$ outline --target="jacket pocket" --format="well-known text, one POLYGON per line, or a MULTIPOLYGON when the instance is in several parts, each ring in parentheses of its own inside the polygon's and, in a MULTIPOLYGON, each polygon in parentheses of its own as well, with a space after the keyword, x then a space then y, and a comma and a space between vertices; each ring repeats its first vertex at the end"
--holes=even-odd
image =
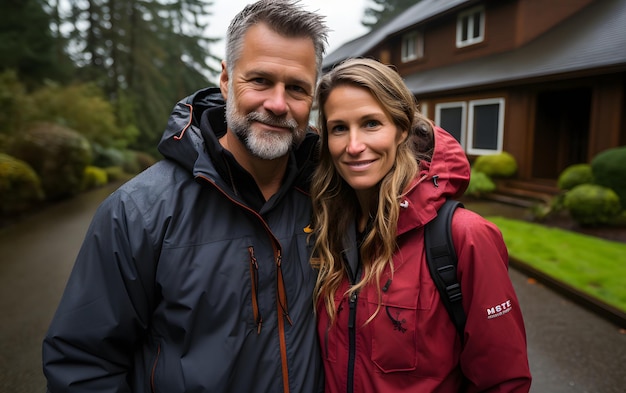
MULTIPOLYGON (((416 294, 409 291, 386 293, 376 316, 370 323, 371 328, 372 361, 384 373, 398 372, 415 370, 417 366, 417 343, 416 334, 417 300, 416 294)), ((374 313, 379 305, 376 299, 368 298, 370 315, 374 313)))

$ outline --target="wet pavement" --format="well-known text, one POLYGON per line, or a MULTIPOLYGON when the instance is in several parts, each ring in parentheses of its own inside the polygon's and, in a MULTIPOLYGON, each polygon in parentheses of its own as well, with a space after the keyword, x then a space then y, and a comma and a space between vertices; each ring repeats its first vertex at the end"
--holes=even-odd
MULTIPOLYGON (((45 380, 41 371, 41 341, 58 302, 87 227, 97 206, 114 188, 110 187, 90 192, 48 208, 0 231, 0 316, 0 393, 32 393, 45 391, 45 380)), ((519 298, 526 323, 531 370, 534 377, 532 393, 622 393, 626 391, 626 336, 619 328, 533 280, 522 273, 512 269, 511 276, 519 298)), ((475 205, 476 210, 492 209, 488 213, 506 215, 525 214, 522 209, 512 210, 506 206, 491 205, 475 205)))

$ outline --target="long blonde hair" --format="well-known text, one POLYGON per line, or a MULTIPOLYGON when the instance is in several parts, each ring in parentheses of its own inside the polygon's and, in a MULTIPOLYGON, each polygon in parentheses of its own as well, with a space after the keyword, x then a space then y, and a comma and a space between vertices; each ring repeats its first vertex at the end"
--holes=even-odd
MULTIPOLYGON (((417 174, 419 161, 423 159, 429 160, 433 142, 432 124, 418 112, 416 99, 395 70, 377 61, 369 59, 348 59, 322 77, 318 86, 316 99, 319 110, 318 124, 321 136, 320 162, 313 176, 311 191, 313 203, 313 223, 315 230, 315 239, 311 264, 319 270, 314 295, 315 304, 322 298, 331 321, 336 317, 334 295, 346 273, 342 256, 344 236, 360 214, 371 215, 373 222, 360 247, 363 277, 343 295, 348 296, 372 282, 376 284, 380 304, 381 297, 380 278, 388 265, 393 273, 392 257, 397 248, 396 235, 400 198, 404 189, 417 174), (324 110, 324 106, 332 90, 341 85, 354 86, 368 90, 400 130, 408 130, 409 136, 398 147, 394 165, 379 184, 378 198, 373 205, 374 211, 360 213, 355 192, 340 176, 333 165, 328 146, 328 132, 324 110)), ((376 315, 377 310, 368 321, 376 315)))

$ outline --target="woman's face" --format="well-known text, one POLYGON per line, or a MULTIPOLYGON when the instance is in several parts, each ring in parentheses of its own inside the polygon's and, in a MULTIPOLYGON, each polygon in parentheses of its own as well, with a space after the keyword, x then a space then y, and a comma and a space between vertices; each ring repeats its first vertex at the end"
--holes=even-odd
POLYGON ((340 85, 332 90, 323 108, 327 123, 329 152, 335 167, 342 178, 361 196, 370 194, 387 173, 391 170, 396 158, 397 147, 408 136, 408 131, 399 129, 370 92, 364 88, 348 85, 340 85))

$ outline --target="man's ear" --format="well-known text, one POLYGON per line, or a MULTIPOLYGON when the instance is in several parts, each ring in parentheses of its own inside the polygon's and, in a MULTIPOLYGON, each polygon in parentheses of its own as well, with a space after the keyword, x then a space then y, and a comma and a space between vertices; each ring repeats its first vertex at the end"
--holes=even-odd
POLYGON ((226 101, 228 98, 228 86, 229 76, 225 60, 222 60, 221 65, 222 71, 221 69, 220 80, 220 88, 222 95, 226 101))

